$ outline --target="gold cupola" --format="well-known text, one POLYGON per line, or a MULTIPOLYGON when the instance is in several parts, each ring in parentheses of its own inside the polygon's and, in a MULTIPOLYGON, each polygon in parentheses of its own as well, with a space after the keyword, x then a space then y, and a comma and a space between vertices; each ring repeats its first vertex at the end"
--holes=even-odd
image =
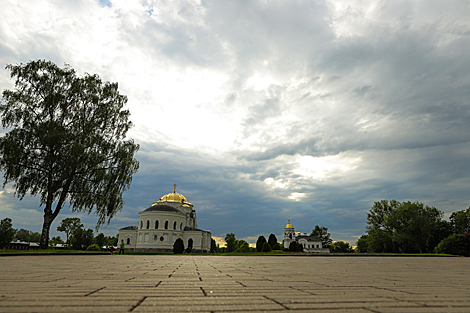
POLYGON ((293 229, 294 227, 290 224, 290 220, 288 220, 288 224, 284 227, 287 229, 288 228, 293 229))
POLYGON ((161 197, 154 203, 152 205, 165 202, 177 203, 181 204, 185 206, 192 206, 191 204, 185 196, 176 192, 177 183, 176 185, 176 182, 173 186, 174 188, 174 192, 166 194, 161 197))

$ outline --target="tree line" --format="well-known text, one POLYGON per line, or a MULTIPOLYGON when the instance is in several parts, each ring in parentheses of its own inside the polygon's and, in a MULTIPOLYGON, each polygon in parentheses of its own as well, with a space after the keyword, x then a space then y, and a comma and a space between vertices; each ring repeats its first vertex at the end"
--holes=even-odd
MULTIPOLYGON (((79 250, 101 250, 103 246, 116 246, 118 240, 117 236, 105 236, 102 232, 95 236, 93 230, 89 228, 85 229, 79 218, 67 218, 62 220, 57 228, 58 231, 65 233, 66 239, 64 240, 59 236, 52 237, 49 241, 49 246, 51 247, 55 244, 66 244, 68 249, 79 250)), ((0 221, 0 249, 2 249, 9 245, 11 241, 37 242, 39 243, 41 239, 41 233, 23 229, 14 229, 12 226, 12 220, 9 218, 5 218, 0 221)))
POLYGON ((401 202, 394 200, 383 200, 374 203, 367 215, 366 234, 361 236, 357 243, 357 251, 363 253, 444 253, 470 256, 470 208, 454 212, 450 215, 449 222, 443 219, 443 212, 434 207, 431 207, 419 202, 401 202))

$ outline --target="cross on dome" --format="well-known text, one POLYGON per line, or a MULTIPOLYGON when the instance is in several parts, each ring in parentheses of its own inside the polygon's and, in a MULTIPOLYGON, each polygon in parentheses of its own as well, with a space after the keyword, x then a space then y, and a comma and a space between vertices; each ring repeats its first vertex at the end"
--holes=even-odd
POLYGON ((176 187, 179 186, 175 183, 173 186, 174 188, 174 193, 176 193, 176 187))

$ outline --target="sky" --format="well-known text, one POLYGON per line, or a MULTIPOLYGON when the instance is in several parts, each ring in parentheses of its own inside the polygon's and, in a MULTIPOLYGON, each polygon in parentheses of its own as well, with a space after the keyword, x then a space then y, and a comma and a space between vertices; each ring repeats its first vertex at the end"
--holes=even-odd
MULTIPOLYGON (((383 1, 354 0, 282 1, 255 0, 221 1, 131 1, 127 0, 25 1, 5 0, 0 15, 0 90, 15 88, 6 65, 41 59, 50 60, 60 66, 70 64, 80 76, 86 73, 97 74, 105 81, 118 82, 120 93, 128 97, 127 106, 134 126, 127 135, 141 145, 136 157, 141 164, 130 189, 124 193, 125 207, 100 232, 114 236, 120 228, 137 224, 138 214, 178 184, 177 192, 184 194, 197 210, 199 228, 211 231, 214 237, 224 237, 228 232, 253 244, 260 235, 276 234, 280 242, 288 219, 299 232, 310 232, 317 225, 327 227, 333 240, 344 240, 353 245, 365 231, 366 215, 375 201, 395 199, 399 201, 419 201, 443 211, 445 219, 454 211, 466 209, 470 203, 470 1, 405 0, 383 1)), ((0 218, 12 217, 14 227, 42 231, 42 215, 38 197, 15 198, 11 184, 0 191, 0 218)), ((65 234, 55 231, 61 219, 79 216, 86 227, 95 228, 97 216, 74 213, 68 208, 61 212, 52 226, 51 236, 65 234)))

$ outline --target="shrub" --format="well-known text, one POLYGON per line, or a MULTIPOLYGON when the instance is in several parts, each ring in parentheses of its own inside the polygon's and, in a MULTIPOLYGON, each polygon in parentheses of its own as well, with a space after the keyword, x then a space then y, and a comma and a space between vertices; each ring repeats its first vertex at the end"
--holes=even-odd
POLYGON ((270 243, 264 242, 262 249, 263 252, 270 252, 271 250, 271 246, 268 244, 270 243))
POLYGON ((184 243, 182 239, 180 238, 178 238, 175 242, 173 246, 173 253, 176 254, 182 254, 184 251, 184 243))
POLYGON ((299 252, 301 248, 297 242, 295 241, 294 241, 290 243, 289 246, 288 250, 291 252, 299 252))
POLYGON ((467 240, 464 235, 460 234, 454 234, 442 240, 437 246, 434 251, 436 253, 442 253, 449 254, 466 256, 470 256, 470 244, 467 240))
POLYGON ((191 253, 192 252, 192 248, 191 247, 187 247, 186 249, 186 253, 191 253))
POLYGON ((89 246, 88 246, 86 250, 87 251, 101 251, 101 249, 97 244, 93 244, 89 246))
POLYGON ((262 236, 259 236, 257 240, 256 245, 257 252, 261 252, 263 249, 264 243, 268 243, 267 242, 264 236, 260 235, 262 236))

